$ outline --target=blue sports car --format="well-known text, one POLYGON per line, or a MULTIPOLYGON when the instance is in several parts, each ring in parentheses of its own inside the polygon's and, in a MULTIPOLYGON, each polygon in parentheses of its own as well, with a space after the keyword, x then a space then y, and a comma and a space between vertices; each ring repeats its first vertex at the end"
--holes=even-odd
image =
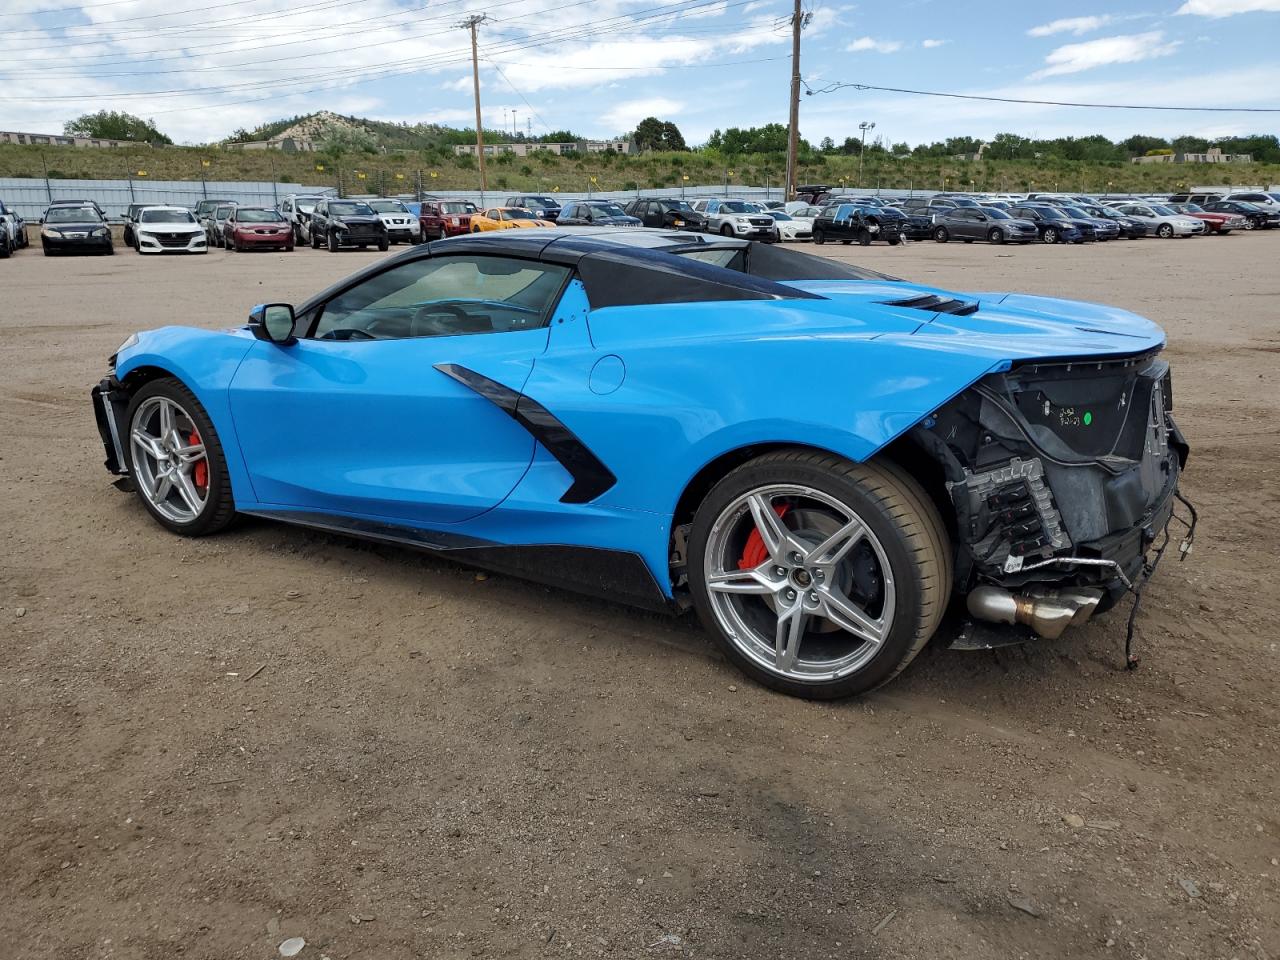
POLYGON ((161 526, 183 535, 212 535, 242 513, 441 552, 467 563, 652 608, 696 611, 732 662, 761 683, 800 697, 835 698, 868 690, 897 675, 935 634, 970 648, 1053 637, 1142 588, 1166 544, 1188 448, 1171 415, 1171 382, 1159 327, 1122 309, 1008 293, 952 294, 774 245, 673 231, 581 229, 503 231, 432 242, 382 260, 300 304, 259 304, 244 327, 220 331, 171 326, 129 336, 92 394, 107 464, 161 526))

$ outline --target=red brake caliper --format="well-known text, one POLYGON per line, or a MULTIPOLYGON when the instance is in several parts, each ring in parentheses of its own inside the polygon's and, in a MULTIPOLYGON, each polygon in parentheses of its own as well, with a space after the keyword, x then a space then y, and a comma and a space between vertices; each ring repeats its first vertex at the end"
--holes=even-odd
MULTIPOLYGON (((758 567, 768 559, 768 552, 758 527, 753 529, 745 544, 742 556, 739 562, 739 568, 744 570, 758 567)), ((786 504, 773 507, 779 518, 784 517, 790 506, 786 504)))
MULTIPOLYGON (((201 491, 208 487, 208 466, 207 457, 194 465, 192 472, 192 477, 195 484, 201 491)), ((187 439, 188 445, 199 445, 201 442, 198 432, 194 428, 187 439)))

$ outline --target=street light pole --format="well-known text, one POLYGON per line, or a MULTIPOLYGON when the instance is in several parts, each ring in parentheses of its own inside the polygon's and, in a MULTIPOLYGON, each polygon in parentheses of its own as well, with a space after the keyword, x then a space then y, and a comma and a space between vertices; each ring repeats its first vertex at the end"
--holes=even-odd
POLYGON ((861 145, 859 157, 858 182, 859 191, 863 188, 863 165, 865 156, 866 138, 868 131, 875 129, 876 123, 864 121, 858 125, 861 132, 861 145))

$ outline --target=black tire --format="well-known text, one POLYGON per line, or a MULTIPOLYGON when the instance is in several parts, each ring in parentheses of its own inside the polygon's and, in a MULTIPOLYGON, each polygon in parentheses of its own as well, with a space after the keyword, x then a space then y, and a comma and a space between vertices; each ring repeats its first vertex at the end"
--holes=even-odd
POLYGON ((474 233, 478 233, 482 232, 479 226, 478 225, 471 227, 471 232, 474 233))
POLYGON ((829 700, 861 694, 889 682, 911 662, 938 629, 950 597, 953 574, 951 546, 944 522, 931 498, 910 475, 890 462, 854 463, 834 455, 799 449, 765 454, 737 468, 716 484, 698 508, 688 537, 691 593, 700 618, 729 660, 750 677, 773 690, 808 699, 829 700), (707 546, 712 527, 731 503, 749 490, 776 483, 801 484, 819 490, 854 508, 882 545, 894 577, 896 593, 893 620, 882 646, 864 666, 837 680, 803 681, 768 671, 746 656, 718 626, 704 578, 707 546))
POLYGON ((386 252, 389 248, 389 240, 386 238, 382 238, 378 243, 378 250, 381 252, 386 252))
POLYGON ((1219 229, 1216 234, 1223 236, 1228 235, 1233 231, 1230 229, 1219 229))
POLYGON ((813 234, 813 242, 817 245, 821 245, 825 244, 826 240, 825 234, 819 230, 815 230, 813 234))
POLYGON ((310 241, 310 246, 314 249, 320 249, 320 243, 318 235, 313 228, 309 233, 310 241))
POLYGON ((734 229, 728 224, 723 224, 719 232, 723 236, 727 236, 731 237, 734 236, 734 229))
POLYGON ((869 229, 864 227, 859 230, 857 238, 859 245, 868 246, 873 242, 873 236, 869 229))
MULTIPOLYGON (((150 397, 162 396, 175 401, 188 413, 205 447, 208 466, 208 495, 203 509, 195 519, 187 523, 177 523, 159 513, 135 482, 135 490, 141 503, 156 522, 173 533, 188 536, 203 536, 222 531, 235 520, 235 511, 226 459, 217 432, 204 409, 191 391, 177 378, 161 378, 146 383, 130 400, 126 416, 126 436, 132 432, 134 417, 139 407, 150 397)), ((131 443, 126 441, 124 445, 126 462, 131 476, 136 476, 131 443)))
POLYGON ((963 242, 966 244, 970 244, 974 242, 972 238, 963 238, 963 242))
POLYGON ((1050 244, 1055 244, 1060 242, 1061 236, 1057 228, 1050 227, 1045 230, 1043 237, 1043 242, 1050 244))
POLYGON ((326 236, 327 248, 330 253, 337 253, 340 249, 336 233, 332 231, 329 231, 326 236))
POLYGON ((11 245, 8 236, 6 235, 0 237, 0 259, 6 259, 10 257, 11 252, 11 245))
POLYGON ((902 242, 902 238, 899 236, 892 236, 890 237, 886 237, 886 241, 890 246, 894 246, 898 245, 902 242))
POLYGON ((295 245, 299 245, 303 243, 300 226, 295 222, 292 226, 292 233, 293 231, 295 245))
POLYGON ((109 243, 104 253, 104 254, 109 256, 114 255, 115 251, 113 243, 109 243))
POLYGON ((1174 237, 1174 231, 1172 225, 1165 223, 1167 224, 1160 224, 1157 230, 1157 234, 1160 238, 1167 239, 1174 237))
POLYGON ((933 239, 938 243, 946 243, 950 239, 949 232, 945 226, 938 226, 933 232, 933 239))
POLYGON ((987 239, 990 243, 997 244, 1001 244, 1005 242, 1005 237, 1002 231, 998 228, 992 228, 987 235, 987 239))
POLYGON ((1256 222, 1252 219, 1246 218, 1245 223, 1244 230, 1253 230, 1257 228, 1256 222))

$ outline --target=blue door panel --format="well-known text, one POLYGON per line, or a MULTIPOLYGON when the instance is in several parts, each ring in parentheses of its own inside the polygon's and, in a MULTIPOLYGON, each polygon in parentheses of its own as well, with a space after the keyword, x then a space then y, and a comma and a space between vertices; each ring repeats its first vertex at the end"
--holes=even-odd
POLYGON ((384 519, 420 525, 459 523, 493 508, 517 485, 534 455, 534 439, 497 406, 434 368, 437 363, 461 363, 519 392, 547 341, 546 329, 483 335, 371 341, 301 340, 286 347, 260 341, 246 356, 231 384, 231 406, 258 503, 384 519))

